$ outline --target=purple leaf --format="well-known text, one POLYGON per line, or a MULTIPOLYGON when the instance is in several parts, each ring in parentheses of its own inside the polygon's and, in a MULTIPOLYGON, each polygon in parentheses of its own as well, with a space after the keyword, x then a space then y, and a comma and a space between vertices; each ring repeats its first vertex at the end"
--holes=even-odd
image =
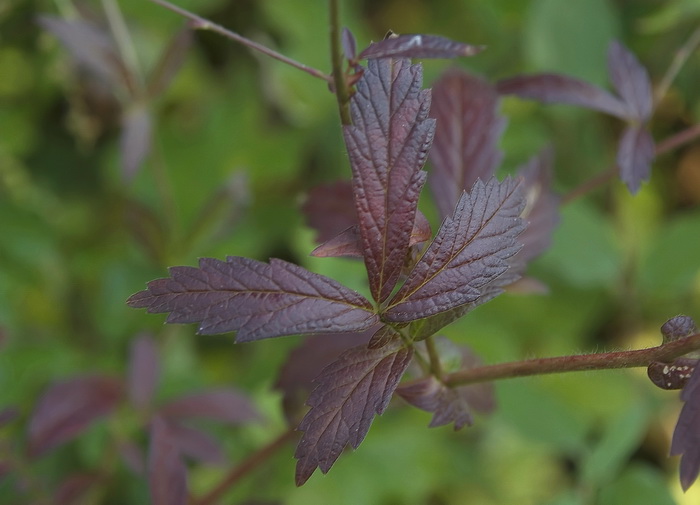
POLYGON ((494 87, 483 79, 460 70, 455 69, 445 73, 435 84, 432 91, 433 101, 431 116, 437 120, 435 139, 430 154, 432 169, 429 174, 429 184, 442 219, 451 215, 463 190, 470 190, 477 178, 488 180, 493 176, 502 159, 502 153, 497 145, 507 122, 498 112, 500 98, 494 87))
POLYGON ((150 336, 142 335, 137 338, 132 342, 128 370, 127 383, 129 399, 134 406, 140 409, 145 409, 150 406, 157 383, 159 372, 159 365, 157 349, 153 340, 150 336))
POLYGON ((454 423, 454 429, 458 430, 467 425, 471 425, 473 421, 470 411, 468 400, 463 388, 449 388, 431 376, 397 387, 396 393, 413 406, 434 414, 428 427, 436 427, 454 423))
POLYGON ((111 413, 122 399, 122 383, 115 378, 104 376, 88 376, 69 379, 58 382, 49 387, 39 400, 30 418, 28 430, 29 451, 32 456, 37 456, 75 437, 95 421, 111 413))
POLYGON ((151 114, 145 104, 138 104, 125 110, 122 119, 122 130, 120 140, 120 149, 122 170, 122 174, 125 180, 129 181, 134 178, 151 149, 152 119, 151 114))
POLYGON ((17 419, 20 414, 19 408, 12 406, 3 408, 0 412, 0 428, 1 428, 17 419))
POLYGON ((473 56, 484 50, 486 46, 477 46, 459 42, 440 36, 420 34, 404 34, 387 38, 382 41, 373 43, 359 54, 359 59, 388 58, 452 58, 462 56, 473 56))
POLYGON ((526 196, 527 203, 522 216, 528 223, 524 232, 518 237, 523 245, 523 249, 518 253, 518 260, 527 263, 549 248, 553 232, 559 221, 559 212, 560 198, 551 191, 553 156, 553 151, 548 147, 531 159, 516 172, 523 178, 523 186, 526 196))
POLYGON ((344 53, 346 59, 350 61, 356 61, 356 41, 354 36, 348 28, 344 27, 342 31, 341 37, 341 41, 344 53))
POLYGON ((184 395, 166 404, 158 410, 161 415, 169 419, 206 419, 237 424, 257 419, 258 414, 248 397, 233 389, 213 390, 197 393, 184 395))
MULTIPOLYGON (((338 235, 320 245, 310 253, 311 256, 320 257, 363 257, 362 243, 361 239, 359 226, 355 225, 345 230, 338 235)), ((409 246, 413 246, 425 242, 431 238, 431 230, 430 225, 427 219, 420 211, 416 211, 415 221, 409 242, 409 246)))
POLYGON ((303 485, 318 466, 324 474, 328 471, 348 444, 356 449, 366 435, 375 416, 384 412, 399 381, 411 360, 412 348, 405 348, 398 334, 392 342, 378 349, 369 349, 363 345, 346 351, 335 361, 326 367, 316 381, 317 385, 307 403, 312 407, 300 424, 299 429, 305 432, 294 455, 297 459, 296 480, 297 485, 303 485))
POLYGON ((78 64, 112 85, 118 85, 128 89, 130 80, 129 73, 120 56, 117 48, 111 37, 107 36, 106 31, 86 21, 74 20, 70 21, 55 17, 42 15, 38 19, 39 25, 57 37, 78 64))
POLYGON ((316 335, 306 337, 301 345, 292 350, 280 370, 274 387, 283 393, 283 407, 288 419, 293 421, 312 388, 312 381, 320 373, 323 368, 333 361, 343 352, 350 348, 367 343, 376 330, 374 327, 359 333, 316 335))
POLYGON ((184 63, 186 55, 192 44, 193 36, 193 32, 190 26, 186 26, 173 37, 168 45, 163 52, 149 80, 148 89, 149 96, 153 97, 157 97, 166 90, 169 85, 184 63))
POLYGON ((697 428, 700 424, 700 367, 696 367, 681 394, 681 399, 685 402, 682 409, 672 438, 671 455, 682 455, 680 466, 680 478, 682 489, 687 490, 696 479, 700 470, 700 429, 697 428))
POLYGON ((501 94, 510 95, 515 95, 521 98, 532 99, 545 103, 561 103, 581 106, 604 112, 622 119, 626 119, 628 115, 626 104, 607 91, 585 81, 565 75, 547 73, 543 74, 517 76, 497 82, 497 89, 501 94))
POLYGON ((647 71, 630 51, 619 42, 613 41, 610 45, 608 52, 608 70, 611 82, 628 108, 628 118, 642 122, 646 122, 650 118, 653 108, 653 102, 650 79, 647 71))
POLYGON ((131 296, 127 302, 131 307, 146 308, 152 313, 170 312, 167 323, 187 323, 200 322, 199 334, 212 334, 237 331, 236 341, 243 342, 279 336, 306 333, 359 331, 371 327, 378 319, 370 302, 360 295, 330 278, 310 272, 302 267, 274 258, 269 264, 241 257, 228 257, 226 262, 210 258, 200 259, 199 267, 170 267, 171 278, 160 279, 149 282, 147 289, 131 296))
POLYGON ((505 273, 510 265, 508 261, 521 247, 515 240, 524 227, 519 216, 525 204, 524 197, 518 181, 508 179, 501 183, 492 178, 487 184, 477 180, 471 192, 462 195, 452 218, 446 218, 433 241, 413 269, 402 287, 391 300, 385 313, 386 320, 397 322, 408 322, 435 315, 478 300, 482 295, 481 288, 505 273))
POLYGON ((201 462, 216 465, 223 464, 226 460, 224 453, 221 447, 221 443, 202 431, 177 423, 172 422, 167 424, 171 435, 175 441, 181 454, 189 457, 201 462))
POLYGON ((151 436, 149 454, 148 471, 151 501, 151 505, 186 505, 188 498, 186 469, 177 446, 177 442, 166 422, 156 415, 151 422, 151 436))
POLYGON ((351 162, 356 211, 359 220, 362 245, 372 296, 378 301, 384 301, 391 293, 399 277, 407 255, 420 191, 427 175, 421 170, 431 144, 434 131, 434 120, 428 118, 430 103, 430 90, 420 90, 422 82, 422 70, 420 66, 410 64, 409 60, 382 60, 370 60, 367 70, 357 84, 357 90, 351 101, 351 113, 353 125, 344 127, 344 135, 351 162))
POLYGON ((620 177, 632 194, 636 194, 640 187, 642 182, 649 179, 651 169, 651 165, 655 156, 655 144, 651 135, 647 129, 639 125, 628 125, 624 131, 619 143, 617 157, 617 161, 620 171, 620 177))
POLYGON ((441 329, 460 318, 480 305, 489 301, 504 292, 504 288, 519 280, 523 269, 523 264, 510 262, 509 268, 506 272, 489 283, 480 288, 481 296, 473 302, 462 305, 455 308, 412 323, 410 333, 413 337, 415 341, 420 341, 434 334, 441 329))
POLYGON ((356 225, 358 221, 354 202, 351 182, 342 180, 329 184, 318 185, 310 190, 306 200, 301 209, 306 219, 306 223, 317 232, 316 243, 323 243, 333 238, 341 231, 356 225))

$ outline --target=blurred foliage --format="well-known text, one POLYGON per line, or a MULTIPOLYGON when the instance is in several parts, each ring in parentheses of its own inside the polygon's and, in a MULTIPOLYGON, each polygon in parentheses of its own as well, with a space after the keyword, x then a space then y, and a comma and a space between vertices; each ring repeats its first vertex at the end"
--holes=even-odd
MULTIPOLYGON (((307 258, 314 243, 298 209, 305 193, 313 185, 349 176, 333 98, 324 83, 212 33, 197 33, 183 67, 168 90, 149 105, 155 113, 153 150, 134 180, 126 183, 120 171, 119 137, 121 114, 118 98, 79 74, 56 39, 36 25, 38 13, 74 17, 78 11, 70 0, 4 0, 0 5, 0 407, 17 406, 20 418, 0 430, 0 451, 24 443, 26 420, 40 393, 52 380, 90 371, 123 375, 129 342, 141 330, 156 333, 164 357, 162 395, 231 383, 248 390, 268 418, 263 425, 226 431, 226 452, 235 463, 284 430, 277 394, 270 390, 277 371, 296 338, 233 347, 231 336, 196 337, 192 326, 162 327, 163 318, 127 309, 124 299, 175 264, 195 264, 197 257, 235 255, 292 260, 366 292, 362 266, 345 260, 307 258)), ((272 500, 287 504, 536 504, 690 503, 699 491, 678 494, 676 460, 666 459, 677 395, 656 391, 640 371, 614 371, 507 381, 497 385, 500 407, 495 415, 462 432, 424 429, 430 417, 399 404, 376 422, 359 451, 343 456, 327 477, 317 475, 299 490, 293 486, 292 448, 285 448, 230 492, 230 503, 272 500)), ((607 349, 640 347, 660 344, 659 325, 678 312, 700 317, 700 154, 690 145, 658 159, 651 182, 633 199, 617 181, 566 207, 551 250, 534 264, 531 273, 549 286, 549 295, 503 296, 446 329, 445 335, 471 346, 488 362, 607 349)), ((425 32, 489 46, 479 57, 455 62, 425 62, 427 84, 449 65, 461 65, 495 80, 521 72, 562 71, 605 85, 605 50, 611 38, 621 38, 648 68, 656 84, 700 19, 697 1, 547 0, 367 0, 343 3, 343 17, 362 47, 391 29, 398 33, 425 32)), ((564 193, 612 164, 619 126, 600 115, 563 106, 548 107, 509 98, 502 105, 510 123, 503 141, 506 172, 550 142, 556 150, 556 186, 564 193)), ((180 0, 178 4, 319 69, 328 69, 326 2, 319 0, 180 0)), ((84 436, 25 468, 29 482, 50 484, 61 480, 69 469, 105 471, 110 485, 83 503, 146 503, 147 487, 112 457, 102 455, 105 436, 129 427, 97 425, 84 436)), ((137 73, 149 67, 183 23, 180 17, 144 0, 94 0, 81 5, 109 25, 104 7, 116 8, 124 17, 138 59, 137 73)), ((700 121, 700 55, 693 53, 657 109, 652 125, 657 141, 700 121)), ((208 491, 227 469, 197 465, 189 473, 194 495, 208 491)), ((11 478, 0 478, 0 503, 24 503, 11 478)))

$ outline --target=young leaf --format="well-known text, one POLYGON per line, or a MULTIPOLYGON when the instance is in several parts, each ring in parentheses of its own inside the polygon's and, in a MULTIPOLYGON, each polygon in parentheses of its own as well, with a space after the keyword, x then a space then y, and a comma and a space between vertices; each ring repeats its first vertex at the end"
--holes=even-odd
POLYGON ((350 30, 345 26, 342 31, 341 38, 341 42, 345 58, 350 61, 356 61, 356 41, 354 36, 350 30))
POLYGON ((407 322, 435 315, 478 300, 482 293, 481 288, 501 275, 509 268, 508 259, 521 248, 515 240, 524 227, 519 216, 525 205, 524 197, 518 181, 510 179, 500 182, 492 178, 487 184, 477 180, 470 193, 463 193, 452 218, 446 218, 436 236, 407 278, 405 283, 391 300, 384 314, 388 321, 407 322))
POLYGON ((501 94, 510 95, 515 95, 521 98, 532 99, 545 103, 561 103, 581 106, 607 113, 625 120, 628 116, 628 109, 625 103, 604 89, 579 79, 559 74, 546 73, 542 74, 517 76, 497 82, 497 89, 501 94))
POLYGON ((461 56, 473 56, 484 50, 486 46, 479 46, 458 42, 441 36, 420 34, 404 34, 389 37, 379 42, 375 42, 360 53, 359 59, 394 58, 453 58, 461 56))
POLYGON ((408 384, 399 386, 395 392, 413 406, 434 414, 428 427, 437 427, 454 423, 454 429, 458 430, 466 425, 470 426, 473 422, 467 395, 465 393, 466 388, 448 388, 431 375, 408 384))
POLYGON ((156 387, 159 374, 159 364, 157 350, 154 341, 150 336, 142 335, 132 342, 128 370, 127 381, 128 395, 132 405, 140 409, 145 409, 150 405, 156 387))
POLYGON ((624 131, 619 143, 617 157, 617 161, 620 171, 620 177, 632 194, 636 194, 640 187, 642 182, 649 179, 651 169, 651 165, 655 156, 655 146, 653 138, 649 132, 645 127, 637 125, 628 125, 624 131))
MULTIPOLYGON (((321 244, 310 253, 311 256, 320 257, 363 257, 362 244, 360 234, 359 224, 345 230, 336 236, 321 244)), ((431 238, 431 231, 430 224, 427 219, 420 211, 416 211, 415 220, 409 241, 409 246, 413 246, 425 242, 431 238)))
POLYGON ((462 192, 471 188, 477 179, 488 180, 493 176, 502 159, 502 152, 497 146, 507 121, 498 112, 500 97, 492 85, 483 79, 461 70, 454 69, 445 73, 433 86, 431 116, 437 120, 435 139, 429 155, 432 169, 429 173, 429 185, 442 219, 452 214, 462 192))
POLYGON ((645 122, 650 118, 653 108, 653 102, 650 79, 647 71, 630 51, 617 41, 612 41, 608 51, 608 71, 610 79, 616 90, 628 108, 628 118, 641 122, 645 122))
POLYGON ((315 381, 317 385, 307 403, 312 407, 300 424, 299 429, 305 432, 294 455, 297 459, 296 484, 301 485, 308 480, 317 467, 324 473, 328 472, 347 444, 356 449, 367 434, 374 416, 384 412, 397 385, 412 358, 412 349, 404 346, 399 336, 395 335, 395 339, 379 349, 369 349, 364 345, 347 350, 335 361, 326 367, 315 381))
POLYGON ((156 415, 151 422, 151 432, 149 454, 148 471, 151 501, 151 505, 186 505, 188 497, 186 469, 177 446, 177 442, 166 422, 156 415))
POLYGON ((122 399, 122 384, 115 378, 104 376, 85 376, 72 378, 58 382, 49 387, 39 400, 30 418, 28 432, 30 455, 36 456, 72 439, 93 422, 113 411, 122 399))
POLYGON ((427 175, 421 170, 432 142, 435 121, 428 118, 430 103, 430 90, 419 90, 422 82, 422 68, 405 60, 370 60, 367 69, 357 84, 357 90, 351 101, 352 125, 344 127, 344 135, 351 162, 356 211, 359 221, 362 245, 372 296, 378 301, 384 301, 391 293, 400 275, 409 246, 420 191, 427 175))
POLYGON ((170 267, 171 277, 150 282, 147 289, 131 296, 127 302, 131 307, 146 308, 152 313, 170 312, 167 323, 187 323, 200 322, 199 334, 212 334, 237 331, 236 341, 243 342, 299 333, 312 333, 358 331, 368 328, 379 320, 370 303, 364 297, 333 280, 282 260, 272 259, 269 264, 241 257, 228 257, 226 262, 210 258, 200 258, 199 267, 170 267))
POLYGON ((248 398, 239 392, 231 389, 214 390, 184 395, 166 404, 159 409, 160 416, 170 419, 190 419, 201 418, 237 424, 258 418, 258 413, 248 398))
POLYGON ((524 232, 518 237, 523 245, 523 249, 518 253, 518 260, 527 263, 549 248, 552 238, 552 234, 559 221, 559 212, 560 198, 551 191, 553 156, 552 148, 546 148, 532 158, 518 170, 517 174, 523 178, 523 187, 526 195, 527 203, 522 216, 528 223, 524 232))

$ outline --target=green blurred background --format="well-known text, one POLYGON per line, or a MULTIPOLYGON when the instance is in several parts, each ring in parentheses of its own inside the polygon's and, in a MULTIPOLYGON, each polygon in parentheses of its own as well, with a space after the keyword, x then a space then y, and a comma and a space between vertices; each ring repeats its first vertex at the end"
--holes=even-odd
MULTIPOLYGON (((366 292, 363 265, 344 260, 308 258, 314 235, 298 210, 309 187, 349 176, 333 97, 322 82, 211 33, 197 33, 180 72, 166 91, 146 105, 154 114, 153 150, 132 182, 121 176, 119 148, 120 118, 133 105, 108 90, 93 90, 71 64, 66 50, 36 23, 36 15, 74 16, 70 0, 1 0, 0 13, 0 406, 18 406, 22 417, 0 431, 0 437, 21 445, 33 404, 51 380, 87 372, 124 374, 129 341, 142 330, 155 333, 164 358, 159 398, 205 387, 234 385, 248 391, 267 418, 261 425, 219 431, 233 463, 285 430, 277 393, 271 390, 278 368, 298 337, 234 346, 230 335, 198 337, 193 326, 163 327, 163 317, 126 308, 125 299, 172 265, 195 265, 197 257, 234 255, 291 260, 366 292)), ((687 504, 700 501, 700 484, 682 495, 677 479, 678 458, 666 458, 679 405, 677 393, 656 391, 641 369, 510 380, 497 384, 498 412, 463 431, 426 428, 430 416, 397 402, 374 425, 359 451, 344 454, 327 476, 316 475, 301 489, 293 487, 293 448, 288 446, 238 486, 223 503, 278 502, 291 505, 424 504, 687 504)), ((552 249, 532 265, 530 273, 549 286, 549 295, 502 296, 443 331, 454 341, 471 345, 486 362, 657 345, 661 323, 679 312, 700 318, 700 146, 695 142, 657 160, 651 181, 633 199, 617 181, 565 207, 552 249)), ((489 47, 471 60, 425 62, 426 85, 450 65, 460 65, 495 80, 522 72, 559 71, 606 86, 606 49, 610 40, 620 38, 639 58, 658 84, 676 53, 700 22, 698 0, 360 0, 341 2, 343 23, 352 29, 361 48, 388 31, 433 33, 489 47)), ((556 150, 556 188, 564 194, 613 163, 621 123, 595 113, 562 106, 547 106, 508 98, 501 108, 510 121, 503 141, 505 174, 550 142, 556 150)), ((328 71, 327 4, 320 0, 179 0, 178 4, 307 64, 328 71)), ((145 74, 184 20, 145 0, 95 0, 85 4, 102 18, 110 7, 122 13, 138 59, 137 73, 145 74)), ((658 141, 700 120, 700 57, 693 53, 658 107, 651 128, 658 141)), ((49 482, 58 481, 67 469, 89 469, 104 464, 101 451, 111 428, 98 423, 82 437, 36 462, 33 469, 49 482)), ((91 495, 89 503, 145 504, 148 487, 118 465, 107 491, 91 495)), ((208 491, 227 469, 197 465, 190 468, 190 488, 195 495, 208 491)), ((22 503, 5 481, 0 483, 0 503, 22 503)), ((422 204, 431 216, 428 194, 422 204)))

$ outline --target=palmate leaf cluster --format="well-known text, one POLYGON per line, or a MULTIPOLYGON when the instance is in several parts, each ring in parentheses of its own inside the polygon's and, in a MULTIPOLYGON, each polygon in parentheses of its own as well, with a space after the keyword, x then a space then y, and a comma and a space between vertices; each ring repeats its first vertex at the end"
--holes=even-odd
MULTIPOLYGON (((448 387, 434 374, 398 387, 417 350, 416 344, 518 281, 526 263, 547 248, 558 219, 559 198, 551 191, 552 150, 547 147, 516 171, 516 176, 499 181, 493 176, 503 157, 497 145, 506 122, 498 113, 499 97, 504 94, 589 107, 628 121, 617 152, 620 177, 633 194, 649 176, 655 144, 646 126, 653 109, 649 76, 633 55, 618 42, 610 45, 609 71, 617 96, 577 78, 552 74, 514 77, 492 85, 479 77, 460 71, 447 71, 432 90, 422 89, 422 69, 407 57, 446 57, 475 54, 479 49, 432 36, 396 36, 369 47, 356 58, 351 38, 344 41, 356 83, 350 106, 352 124, 342 127, 352 172, 351 184, 332 187, 340 202, 319 191, 306 205, 306 213, 322 214, 331 200, 348 226, 334 234, 327 229, 339 220, 318 221, 319 236, 324 242, 312 253, 317 256, 350 256, 363 258, 371 300, 333 280, 277 258, 267 263, 239 257, 200 260, 199 267, 172 267, 169 278, 151 281, 147 289, 130 297, 128 305, 168 314, 169 323, 199 323, 199 334, 235 332, 237 343, 295 334, 317 335, 304 345, 325 358, 319 363, 304 355, 305 372, 286 367, 277 385, 288 394, 298 383, 298 376, 314 371, 314 387, 306 403, 310 408, 297 428, 304 433, 295 452, 297 486, 305 483, 317 468, 327 473, 347 445, 356 449, 365 437, 375 416, 384 412, 395 392, 414 406, 433 413, 432 427, 453 423, 456 429, 471 423, 471 403, 480 403, 472 389, 448 387), (431 239, 428 221, 418 210, 418 199, 428 180, 443 223, 431 239), (328 350, 323 341, 343 335, 345 342, 328 350), (360 67, 357 58, 369 58, 367 67, 360 67), (422 169, 430 157, 430 175, 422 169)), ((696 381, 691 380, 683 397, 686 403, 672 451, 683 454, 682 484, 686 488, 697 476, 694 433, 686 427, 695 412, 690 396, 696 381)))
MULTIPOLYGON (((318 466, 326 473, 348 443, 356 448, 364 438, 375 414, 382 414, 413 357, 413 340, 425 338, 480 303, 494 297, 516 275, 505 275, 521 246, 516 239, 525 227, 521 214, 526 205, 524 182, 518 179, 496 180, 493 176, 494 166, 484 168, 463 194, 451 204, 453 208, 431 241, 428 234, 414 232, 417 221, 418 198, 428 176, 423 170, 435 133, 436 118, 430 118, 431 92, 422 88, 422 68, 399 56, 416 49, 422 56, 470 53, 469 46, 434 37, 407 40, 397 37, 368 48, 380 57, 370 59, 357 84, 350 106, 353 124, 343 128, 352 168, 352 194, 357 222, 350 235, 360 245, 353 250, 362 254, 374 303, 333 280, 275 258, 268 263, 232 256, 226 261, 201 259, 199 267, 172 267, 169 278, 152 281, 147 289, 129 298, 131 307, 146 307, 151 312, 168 312, 170 323, 200 323, 199 332, 205 334, 235 331, 238 343, 298 333, 315 334, 362 332, 373 327, 369 346, 361 344, 347 350, 321 372, 308 402, 311 408, 299 426, 304 433, 297 450, 297 484, 304 483, 318 466), (423 247, 411 266, 409 261, 416 248, 423 247), (420 331, 412 331, 409 325, 421 321, 420 331)), ((416 401, 423 409, 435 410, 464 399, 435 390, 433 404, 416 401)), ((503 121, 495 117, 496 99, 484 107, 492 109, 491 114, 472 126, 476 130, 489 123, 503 121)), ((481 149, 494 150, 499 128, 494 127, 491 143, 481 149)), ((453 419, 459 427, 466 423, 462 413, 453 419)), ((447 93, 439 100, 450 100, 447 93)))

